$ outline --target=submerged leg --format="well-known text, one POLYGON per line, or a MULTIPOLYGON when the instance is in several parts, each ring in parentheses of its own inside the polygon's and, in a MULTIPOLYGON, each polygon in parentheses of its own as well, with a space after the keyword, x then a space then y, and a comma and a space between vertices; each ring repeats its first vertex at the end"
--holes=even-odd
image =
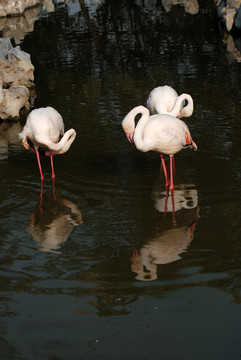
POLYGON ((41 184, 40 199, 39 207, 40 211, 44 210, 42 209, 43 195, 43 183, 41 180, 41 184))
POLYGON ((53 162, 53 155, 50 155, 51 166, 52 174, 52 178, 55 179, 55 176, 53 162))
POLYGON ((170 190, 171 192, 172 206, 173 223, 173 225, 176 225, 175 212, 175 208, 174 193, 174 188, 170 190))
POLYGON ((41 164, 38 150, 35 150, 36 155, 38 163, 40 174, 41 180, 45 179, 44 178, 41 167, 41 164))
POLYGON ((53 199, 56 200, 56 196, 55 185, 55 178, 51 178, 53 179, 52 185, 53 189, 53 199))
POLYGON ((167 171, 164 158, 163 154, 161 152, 160 156, 161 158, 161 162, 163 169, 166 181, 166 187, 170 186, 169 185, 169 179, 167 173, 167 171))
POLYGON ((166 190, 166 194, 164 208, 164 219, 166 216, 168 208, 168 203, 169 193, 169 189, 167 186, 166 190))

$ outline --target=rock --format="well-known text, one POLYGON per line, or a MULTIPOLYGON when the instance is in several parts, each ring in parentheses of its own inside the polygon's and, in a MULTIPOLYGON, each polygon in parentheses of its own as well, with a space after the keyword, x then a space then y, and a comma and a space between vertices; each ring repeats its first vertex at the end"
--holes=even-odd
POLYGON ((4 59, 7 57, 8 50, 9 51, 13 49, 13 47, 9 38, 4 38, 6 39, 0 38, 0 57, 4 59))
POLYGON ((13 48, 9 38, 2 38, 0 41, 0 82, 5 86, 9 86, 9 84, 15 85, 20 84, 29 87, 33 86, 34 74, 34 67, 31 62, 30 55, 20 49, 20 47, 13 48))
POLYGON ((234 20, 234 16, 235 18, 236 13, 235 9, 228 8, 224 7, 222 11, 223 16, 225 21, 226 27, 228 31, 232 31, 231 30, 233 26, 234 20))
POLYGON ((30 55, 20 49, 20 47, 16 47, 8 51, 7 56, 8 62, 15 70, 14 72, 18 81, 19 84, 29 86, 33 82, 34 78, 34 67, 31 62, 30 57, 30 55))
POLYGON ((0 119, 4 120, 10 118, 15 118, 19 117, 19 113, 22 108, 29 109, 35 94, 31 89, 34 87, 34 68, 31 62, 29 54, 21 50, 19 46, 14 48, 11 43, 9 38, 0 39, 0 119))
POLYGON ((225 25, 226 28, 228 32, 229 32, 235 28, 241 29, 241 0, 220 0, 217 5, 218 5, 218 14, 221 19, 225 25))
POLYGON ((29 109, 30 107, 29 100, 28 102, 29 96, 29 91, 27 87, 19 85, 15 86, 12 86, 11 85, 9 89, 1 89, 0 94, 0 99, 2 100, 0 106, 0 118, 4 120, 4 119, 13 118, 19 117, 19 113, 20 109, 24 107, 29 109))
POLYGON ((33 7, 41 3, 41 0, 1 0, 0 5, 0 17, 3 17, 11 15, 17 15, 21 14, 28 8, 33 7))

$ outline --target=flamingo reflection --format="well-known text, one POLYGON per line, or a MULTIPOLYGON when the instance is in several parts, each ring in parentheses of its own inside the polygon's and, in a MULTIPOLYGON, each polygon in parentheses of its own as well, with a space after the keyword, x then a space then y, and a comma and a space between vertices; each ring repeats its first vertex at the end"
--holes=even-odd
POLYGON ((27 230, 39 246, 39 250, 45 252, 61 253, 58 251, 61 246, 69 237, 74 227, 76 227, 82 224, 82 215, 76 204, 69 200, 59 196, 55 190, 54 181, 53 183, 53 191, 52 196, 44 197, 43 192, 43 182, 41 185, 40 200, 35 210, 30 216, 30 224, 27 230))
POLYGON ((181 209, 185 209, 189 210, 197 207, 198 203, 198 194, 196 190, 193 185, 189 184, 188 185, 184 184, 180 184, 175 190, 169 191, 168 189, 163 191, 159 191, 158 187, 154 188, 152 195, 152 197, 155 203, 154 208, 159 212, 163 212, 164 216, 168 213, 171 212, 173 216, 173 221, 175 224, 176 218, 175 213, 181 210, 181 209))
POLYGON ((157 229, 154 234, 150 236, 146 243, 138 250, 134 249, 131 259, 131 269, 136 275, 136 280, 147 281, 152 281, 157 279, 158 275, 157 276, 158 265, 162 265, 174 262, 181 259, 181 253, 185 252, 193 239, 196 225, 199 218, 198 197, 197 190, 192 188, 189 186, 180 185, 180 189, 172 191, 171 198, 167 197, 165 192, 153 192, 153 197, 155 201, 155 209, 165 214, 170 211, 175 218, 175 210, 178 211, 178 220, 179 226, 176 221, 175 224, 172 228, 166 229, 166 224, 160 224, 159 222, 157 229))

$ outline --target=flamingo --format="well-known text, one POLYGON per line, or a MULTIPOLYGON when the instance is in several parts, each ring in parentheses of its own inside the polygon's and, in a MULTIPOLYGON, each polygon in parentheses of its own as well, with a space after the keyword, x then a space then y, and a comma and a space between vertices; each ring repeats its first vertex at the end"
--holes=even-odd
POLYGON ((54 108, 50 107, 41 108, 31 111, 27 118, 27 120, 22 132, 19 133, 19 137, 22 141, 23 146, 28 150, 32 150, 36 153, 40 174, 41 180, 45 179, 44 178, 42 171, 39 153, 39 147, 45 147, 49 149, 49 150, 45 152, 45 156, 50 156, 52 175, 53 180, 55 177, 53 162, 53 155, 62 154, 68 151, 70 147, 76 136, 76 133, 74 129, 70 129, 64 133, 64 125, 62 117, 54 108), (32 143, 34 149, 32 149, 28 142, 29 139, 32 143), (58 141, 61 135, 63 137, 58 141))
POLYGON ((150 111, 152 115, 157 113, 162 114, 167 114, 172 115, 179 118, 184 117, 188 117, 192 115, 193 111, 193 101, 192 97, 188 94, 183 93, 179 97, 175 90, 171 87, 167 85, 163 85, 165 86, 160 86, 153 89, 150 93, 147 100, 146 105, 150 111), (187 102, 187 105, 184 103, 187 102))
POLYGON ((128 140, 134 143, 137 149, 143 152, 146 152, 151 150, 160 153, 161 159, 166 181, 166 187, 172 190, 174 189, 173 174, 173 165, 174 161, 173 158, 174 154, 182 150, 183 148, 190 147, 196 150, 197 146, 192 139, 190 132, 186 124, 181 120, 173 116, 166 114, 162 114, 150 115, 149 110, 145 107, 140 105, 131 110, 122 121, 122 126, 128 140), (170 182, 169 182, 163 154, 169 155, 170 159, 170 182), (138 114, 142 114, 136 126, 135 124, 135 118, 138 114))

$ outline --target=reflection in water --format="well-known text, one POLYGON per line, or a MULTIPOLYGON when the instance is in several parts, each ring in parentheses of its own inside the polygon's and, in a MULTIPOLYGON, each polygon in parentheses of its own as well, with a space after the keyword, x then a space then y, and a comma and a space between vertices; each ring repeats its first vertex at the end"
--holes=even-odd
POLYGON ((241 62, 241 37, 234 39, 232 35, 226 33, 225 35, 224 33, 223 41, 227 46, 227 57, 229 62, 231 63, 234 61, 241 62))
POLYGON ((21 146, 19 139, 18 134, 22 129, 22 128, 19 122, 17 123, 13 123, 3 122, 1 123, 0 124, 0 160, 8 157, 8 152, 10 147, 16 149, 14 150, 18 150, 21 146))
POLYGON ((168 211, 173 213, 173 220, 175 220, 175 212, 176 212, 182 209, 192 209, 197 207, 198 203, 198 194, 196 189, 191 185, 180 184, 178 188, 173 192, 166 190, 160 192, 158 184, 154 188, 152 193, 152 197, 155 202, 155 209, 159 212, 163 212, 165 215, 168 211))
POLYGON ((186 250, 193 239, 197 221, 199 217, 198 198, 197 190, 192 188, 189 186, 180 185, 180 189, 172 191, 170 198, 168 195, 168 191, 159 193, 156 189, 153 193, 153 197, 155 201, 155 209, 165 214, 168 212, 173 212, 173 220, 175 220, 175 212, 178 211, 178 223, 182 225, 178 225, 176 221, 174 222, 175 226, 170 229, 166 230, 158 228, 153 235, 150 235, 150 239, 141 247, 139 251, 135 249, 131 261, 131 268, 133 272, 137 274, 136 279, 143 281, 152 281, 157 279, 157 264, 167 264, 181 259, 180 254, 186 250))
POLYGON ((198 13, 199 11, 199 5, 198 0, 162 0, 162 4, 166 11, 169 12, 171 11, 173 5, 183 5, 186 13, 189 13, 193 15, 198 13))
POLYGON ((25 10, 25 11, 22 15, 18 16, 9 16, 0 18, 0 29, 4 38, 9 37, 10 39, 14 39, 14 41, 16 45, 20 44, 21 40, 23 40, 26 34, 33 31, 34 29, 34 22, 38 19, 40 11, 39 7, 38 6, 33 8, 25 10))
POLYGON ((67 240, 71 233, 74 226, 79 226, 82 222, 82 214, 76 205, 69 200, 60 197, 55 190, 54 183, 53 186, 53 192, 51 196, 45 198, 43 194, 43 183, 41 184, 40 201, 34 212, 30 216, 30 225, 27 230, 40 247, 39 251, 60 253, 57 251, 63 243, 67 240))
MULTIPOLYGON (((161 0, 161 2, 166 12, 170 12, 173 6, 176 5, 182 5, 184 8, 185 12, 194 15, 198 13, 199 11, 199 5, 198 0, 161 0)), ((154 10, 158 7, 160 1, 156 0, 144 0, 144 5, 148 8, 154 10)), ((135 0, 135 4, 141 6, 143 4, 141 0, 135 0)))
MULTIPOLYGON (((34 25, 35 21, 39 19, 40 13, 40 5, 36 5, 36 6, 26 9, 23 14, 12 16, 0 17, 0 30, 2 33, 2 37, 9 37, 10 39, 14 39, 15 44, 17 45, 21 43, 27 33, 34 31, 34 25)), ((53 0, 43 0, 41 5, 42 9, 46 11, 46 12, 50 12, 54 11, 54 5, 53 0)))

